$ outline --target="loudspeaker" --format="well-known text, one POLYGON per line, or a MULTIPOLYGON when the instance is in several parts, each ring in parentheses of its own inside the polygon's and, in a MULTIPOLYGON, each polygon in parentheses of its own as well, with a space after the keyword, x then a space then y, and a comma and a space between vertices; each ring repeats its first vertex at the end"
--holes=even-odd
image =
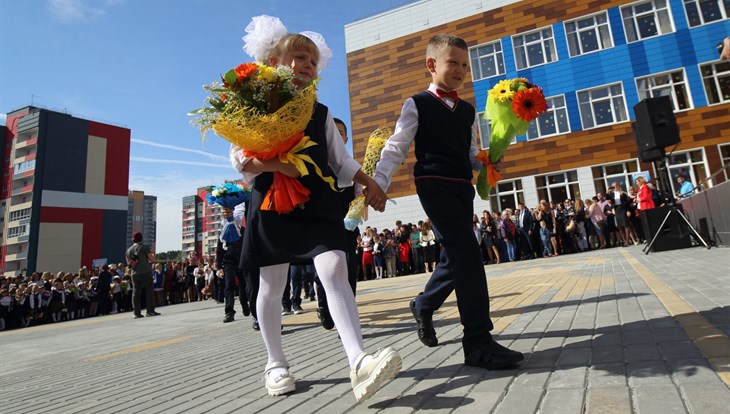
POLYGON ((691 247, 691 230, 684 219, 678 215, 683 213, 683 207, 679 204, 676 205, 660 207, 648 210, 641 210, 640 215, 646 240, 649 244, 656 234, 659 233, 651 248, 652 252, 672 250, 691 247), (666 216, 673 209, 677 210, 670 214, 663 227, 660 227, 666 216))
POLYGON ((636 118, 635 134, 639 151, 655 149, 662 149, 681 142, 671 100, 667 95, 662 97, 648 98, 641 101, 634 106, 634 110, 636 118))
POLYGON ((637 123, 633 122, 631 125, 632 127, 635 139, 639 154, 639 158, 641 162, 650 162, 659 161, 663 159, 665 155, 665 151, 664 148, 652 148, 646 149, 642 148, 642 144, 639 140, 639 134, 637 130, 637 123))

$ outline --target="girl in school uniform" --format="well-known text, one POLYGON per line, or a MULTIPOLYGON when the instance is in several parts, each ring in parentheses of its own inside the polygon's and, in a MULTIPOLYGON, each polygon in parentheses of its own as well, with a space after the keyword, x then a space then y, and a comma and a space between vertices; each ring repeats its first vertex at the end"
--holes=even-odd
MULTIPOLYGON (((265 385, 269 395, 281 395, 295 391, 295 380, 289 371, 289 364, 282 348, 280 299, 288 278, 289 263, 313 259, 314 265, 327 294, 328 305, 349 361, 351 384, 357 400, 361 401, 373 395, 384 381, 394 378, 401 366, 401 358, 394 349, 387 347, 370 354, 365 352, 354 295, 348 281, 341 206, 336 193, 318 176, 310 165, 308 175, 302 176, 292 164, 280 162, 278 157, 268 160, 246 158, 238 147, 232 146, 231 160, 234 167, 251 186, 251 211, 246 212, 246 231, 243 238, 242 259, 243 265, 260 267, 260 285, 257 300, 257 317, 268 355, 268 361, 264 373, 265 385), (261 209, 262 202, 273 181, 273 171, 296 178, 311 191, 310 198, 303 207, 286 214, 261 209), (291 228, 295 228, 309 237, 290 237, 291 228)), ((259 61, 274 66, 287 66, 292 68, 295 75, 306 81, 312 81, 324 66, 330 53, 322 36, 316 33, 288 34, 279 19, 260 15, 248 26, 244 49, 259 61), (271 30, 278 27, 284 30, 271 30)), ((362 172, 359 165, 347 152, 328 107, 316 102, 314 112, 304 132, 316 145, 302 151, 312 158, 322 171, 327 171, 328 165, 337 177, 339 188, 350 186, 353 180, 365 187, 366 202, 385 203, 386 196, 370 177, 362 172)))

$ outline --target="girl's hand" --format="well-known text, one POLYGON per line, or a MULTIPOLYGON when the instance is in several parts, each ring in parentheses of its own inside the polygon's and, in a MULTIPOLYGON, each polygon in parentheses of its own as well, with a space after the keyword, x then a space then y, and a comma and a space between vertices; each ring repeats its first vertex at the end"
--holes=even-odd
POLYGON ((294 164, 290 163, 283 163, 279 162, 279 164, 278 171, 283 174, 287 176, 292 178, 296 178, 300 176, 301 175, 299 171, 295 166, 294 164))

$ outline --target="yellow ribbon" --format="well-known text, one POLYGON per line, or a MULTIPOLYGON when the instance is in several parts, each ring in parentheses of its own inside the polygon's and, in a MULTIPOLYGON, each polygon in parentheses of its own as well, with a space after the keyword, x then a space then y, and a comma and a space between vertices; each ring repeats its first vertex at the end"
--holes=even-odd
POLYGON ((335 187, 333 177, 325 177, 319 167, 312 159, 309 155, 298 153, 310 147, 318 145, 317 143, 312 141, 308 136, 304 136, 290 151, 280 154, 279 157, 280 162, 293 164, 302 176, 308 175, 308 170, 305 163, 310 163, 314 168, 318 176, 325 182, 329 184, 330 188, 334 191, 338 191, 335 187))

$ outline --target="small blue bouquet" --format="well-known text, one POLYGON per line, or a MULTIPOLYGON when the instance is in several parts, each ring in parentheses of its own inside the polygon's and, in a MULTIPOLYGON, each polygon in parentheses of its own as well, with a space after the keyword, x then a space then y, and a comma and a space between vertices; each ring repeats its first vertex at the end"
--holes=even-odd
MULTIPOLYGON (((226 183, 219 186, 214 186, 212 190, 206 197, 209 205, 217 204, 225 208, 232 210, 238 205, 249 200, 250 196, 250 190, 240 185, 232 183, 226 183)), ((224 249, 227 249, 227 244, 236 242, 241 237, 239 232, 234 224, 234 218, 230 216, 227 221, 222 230, 219 238, 223 244, 224 249)))

